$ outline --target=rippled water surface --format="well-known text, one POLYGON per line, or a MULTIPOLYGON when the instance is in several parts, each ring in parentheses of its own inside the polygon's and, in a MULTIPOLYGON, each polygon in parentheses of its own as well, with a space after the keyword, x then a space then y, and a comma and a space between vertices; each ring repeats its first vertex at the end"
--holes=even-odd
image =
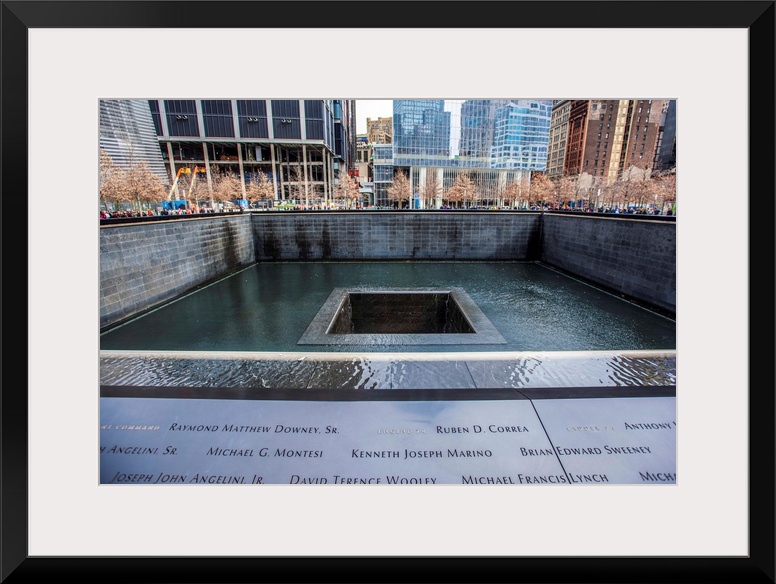
POLYGON ((351 352, 548 351, 675 350, 675 321, 534 263, 438 262, 294 263, 260 263, 186 296, 101 335, 101 350, 181 351, 334 351, 351 352), (508 342, 494 345, 403 345, 399 346, 309 345, 300 346, 296 343, 335 287, 419 287, 462 287, 508 342))

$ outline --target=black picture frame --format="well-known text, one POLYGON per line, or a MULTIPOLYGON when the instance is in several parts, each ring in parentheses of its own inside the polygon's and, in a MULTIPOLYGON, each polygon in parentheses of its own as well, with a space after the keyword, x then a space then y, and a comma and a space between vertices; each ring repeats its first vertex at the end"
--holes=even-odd
POLYGON ((352 582, 621 582, 774 582, 774 1, 622 1, 616 10, 608 10, 614 2, 562 1, 453 2, 470 5, 463 23, 455 19, 459 11, 439 12, 440 2, 411 2, 411 9, 417 17, 408 22, 399 8, 403 2, 230 2, 122 1, 32 1, 2 1, 2 189, 4 206, 5 248, 2 257, 6 274, 5 304, 9 313, 30 309, 26 289, 27 255, 19 253, 19 241, 27 242, 27 209, 18 206, 28 191, 27 127, 28 109, 27 74, 28 28, 135 28, 238 27, 260 13, 264 22, 283 21, 293 3, 294 27, 358 27, 378 13, 381 27, 457 27, 502 28, 504 20, 492 16, 519 9, 521 27, 583 28, 592 27, 619 28, 637 22, 639 28, 741 28, 749 31, 749 251, 749 340, 750 393, 749 398, 749 555, 745 557, 529 557, 121 557, 28 557, 27 488, 28 402, 18 377, 27 375, 20 359, 28 361, 26 328, 6 326, 2 402, 2 559, 0 577, 5 582, 53 582, 73 578, 80 582, 317 582, 321 581, 352 582), (179 10, 185 4, 197 4, 197 10, 179 10), (238 3, 242 18, 237 22, 233 15, 238 3))

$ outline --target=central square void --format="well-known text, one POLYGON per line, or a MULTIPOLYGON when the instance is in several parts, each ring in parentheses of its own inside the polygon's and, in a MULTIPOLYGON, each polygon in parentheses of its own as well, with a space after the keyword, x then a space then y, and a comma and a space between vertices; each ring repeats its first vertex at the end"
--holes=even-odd
POLYGON ((297 343, 301 345, 395 345, 502 344, 506 342, 490 321, 469 296, 460 287, 443 290, 427 288, 413 289, 357 289, 335 288, 297 343))
POLYGON ((453 297, 449 292, 348 292, 335 316, 328 334, 441 334, 462 333, 471 334, 475 332, 453 297))

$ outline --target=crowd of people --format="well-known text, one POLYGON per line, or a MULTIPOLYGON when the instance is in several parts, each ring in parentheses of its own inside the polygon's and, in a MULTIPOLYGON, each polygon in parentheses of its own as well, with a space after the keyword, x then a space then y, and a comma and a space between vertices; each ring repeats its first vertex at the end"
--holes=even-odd
MULTIPOLYGON (((112 211, 100 210, 99 219, 122 218, 134 218, 160 216, 169 216, 190 215, 216 213, 215 209, 208 207, 200 207, 199 209, 193 208, 165 209, 151 210, 152 209, 140 210, 124 210, 112 211)), ((224 212, 234 212, 239 213, 244 210, 240 207, 224 209, 224 212)))
MULTIPOLYGON (((669 207, 665 210, 658 207, 630 207, 626 208, 601 206, 596 209, 591 207, 585 208, 578 208, 567 206, 556 206, 554 207, 545 207, 545 210, 552 211, 592 212, 602 213, 617 214, 655 215, 665 215, 670 216, 674 214, 673 208, 669 207)), ((531 210, 541 210, 536 207, 531 207, 531 210)))
MULTIPOLYGON (((213 207, 204 207, 197 208, 160 209, 132 210, 117 210, 112 211, 100 210, 99 219, 122 218, 138 218, 143 217, 212 214, 218 212, 235 213, 242 213, 244 208, 237 206, 229 207, 221 211, 216 211, 213 207)), ((553 211, 592 212, 614 214, 661 215, 671 216, 675 214, 674 208, 670 206, 665 209, 657 207, 632 207, 626 208, 601 206, 596 209, 591 207, 585 208, 555 205, 545 205, 544 207, 532 205, 529 211, 553 211)), ((346 210, 390 210, 395 208, 388 206, 368 206, 356 205, 346 210)), ((300 211, 308 210, 304 205, 289 205, 284 207, 279 207, 272 210, 293 210, 300 211)), ((515 210, 510 207, 469 207, 474 210, 515 210)), ((310 206, 309 210, 325 210, 325 206, 310 206)), ((446 205, 442 205, 441 210, 456 210, 456 208, 446 205)), ((401 210, 407 210, 406 205, 401 210)))

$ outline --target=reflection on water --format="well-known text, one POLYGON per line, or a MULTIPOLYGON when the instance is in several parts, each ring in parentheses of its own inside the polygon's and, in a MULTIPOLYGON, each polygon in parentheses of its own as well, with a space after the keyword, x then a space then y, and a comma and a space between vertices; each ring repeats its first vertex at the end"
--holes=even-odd
POLYGON ((452 358, 424 360, 416 355, 409 360, 401 354, 373 359, 368 356, 351 356, 316 358, 313 352, 302 357, 270 358, 257 357, 205 358, 150 356, 103 356, 100 362, 101 384, 106 385, 273 388, 284 389, 392 389, 495 388, 672 386, 676 385, 676 352, 645 351, 630 354, 604 352, 582 353, 548 353, 479 358, 473 352, 457 360, 454 354, 445 355, 452 358))
MULTIPOLYGON (((374 262, 356 263, 296 262, 292 263, 260 263, 101 335, 101 350, 180 351, 299 351, 298 340, 335 287, 414 287, 463 288, 508 342, 504 345, 458 346, 402 345, 402 352, 488 351, 622 351, 675 349, 675 322, 540 265, 531 263, 442 262, 374 262)), ((371 372, 355 363, 352 370, 341 371, 342 377, 356 376, 362 385, 385 382, 382 370, 371 372)), ((609 375, 615 380, 625 380, 639 364, 611 363, 609 375)), ((303 346, 303 351, 354 352, 354 345, 303 346)), ((515 367, 512 374, 516 383, 530 375, 538 375, 529 362, 524 369, 515 367)), ((362 353, 395 351, 397 347, 374 345, 356 348, 362 353)), ((230 371, 232 375, 261 377, 261 371, 230 371)))
POLYGON ((676 361, 675 357, 665 360, 660 360, 645 358, 631 358, 619 355, 612 358, 609 362, 612 370, 610 378, 614 385, 676 385, 676 361))

